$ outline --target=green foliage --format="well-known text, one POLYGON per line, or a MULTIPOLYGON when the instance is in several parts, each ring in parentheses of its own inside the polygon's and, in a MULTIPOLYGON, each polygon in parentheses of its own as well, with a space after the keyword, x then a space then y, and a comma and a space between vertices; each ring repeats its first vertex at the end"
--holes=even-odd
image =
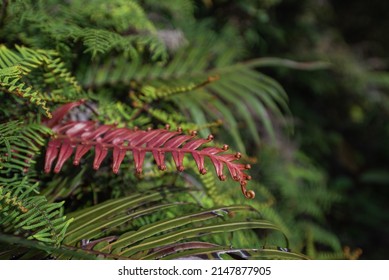
POLYGON ((155 26, 148 18, 141 6, 135 1, 121 1, 117 0, 113 2, 101 1, 89 1, 85 3, 78 1, 53 1, 49 2, 40 0, 38 1, 16 1, 8 7, 8 16, 10 23, 4 27, 3 33, 15 32, 19 28, 24 29, 23 35, 18 38, 11 36, 10 40, 19 40, 36 48, 43 48, 58 49, 62 51, 61 55, 69 55, 72 48, 76 47, 78 42, 82 43, 84 51, 95 57, 114 50, 122 52, 126 56, 139 57, 142 52, 150 51, 154 59, 166 57, 166 51, 164 46, 158 39, 155 26), (25 36, 31 32, 35 32, 34 36, 25 36))
MULTIPOLYGON (((205 243, 192 244, 185 249, 186 241, 203 236, 221 234, 254 228, 276 229, 278 228, 265 220, 257 220, 243 221, 236 218, 239 212, 250 214, 254 210, 248 206, 233 206, 193 211, 188 214, 180 214, 185 208, 192 209, 200 208, 188 196, 185 201, 180 193, 183 189, 170 187, 156 190, 150 190, 146 193, 140 193, 120 199, 110 200, 98 205, 73 213, 75 220, 71 225, 64 240, 65 244, 74 245, 81 240, 85 240, 84 247, 96 253, 100 252, 111 258, 127 257, 139 259, 160 258, 165 258, 173 253, 187 249, 186 254, 188 256, 192 255, 192 250, 201 248, 205 243), (171 209, 174 208, 175 218, 169 215, 167 219, 160 218, 158 222, 144 224, 144 219, 158 213, 163 209, 171 209), (164 253, 155 251, 163 250, 166 245, 178 248, 164 253), (130 208, 132 213, 127 213, 130 208), (117 234, 124 231, 124 234, 117 234)), ((180 257, 185 256, 184 252, 181 252, 180 257)), ((216 251, 221 249, 212 248, 216 251)))
MULTIPOLYGON (((106 85, 130 87, 132 104, 136 107, 147 112, 162 123, 167 123, 172 127, 182 126, 182 120, 176 120, 175 114, 171 119, 167 117, 166 108, 158 108, 157 102, 164 100, 174 103, 184 115, 188 115, 186 122, 194 119, 201 128, 210 123, 221 122, 224 132, 229 134, 234 143, 236 148, 244 152, 245 146, 239 131, 243 129, 248 129, 257 145, 260 141, 258 119, 268 134, 273 135, 272 125, 269 116, 270 112, 281 119, 288 112, 287 95, 277 82, 253 69, 269 62, 260 59, 249 61, 245 63, 234 63, 238 55, 235 49, 225 49, 226 40, 221 35, 201 33, 190 44, 179 48, 172 59, 166 64, 151 64, 136 60, 130 64, 121 58, 112 58, 103 64, 96 64, 81 73, 84 87, 100 87, 106 85), (230 112, 234 106, 238 118, 232 118, 230 112), (189 102, 190 106, 186 106, 189 102)), ((282 65, 282 61, 272 60, 277 64, 282 65)), ((202 135, 209 134, 209 130, 205 129, 202 135)))
POLYGON ((44 146, 46 142, 46 137, 51 134, 51 130, 44 126, 34 123, 25 123, 21 121, 10 121, 0 125, 0 183, 6 183, 24 179, 24 177, 33 175, 34 171, 30 167, 35 164, 35 156, 40 153, 42 146, 44 146))
POLYGON ((0 222, 2 231, 6 233, 11 232, 14 234, 23 235, 30 239, 34 239, 59 246, 69 225, 72 220, 63 216, 63 203, 47 203, 45 197, 31 194, 37 189, 37 184, 30 186, 24 180, 17 183, 9 184, 0 187, 0 222))
POLYGON ((50 101, 61 102, 68 102, 74 99, 75 97, 80 98, 81 89, 76 80, 65 67, 58 55, 55 51, 49 51, 41 49, 33 49, 25 47, 15 46, 16 50, 12 50, 1 44, 0 49, 0 85, 3 89, 2 93, 12 94, 18 97, 25 98, 29 102, 37 105, 45 112, 46 116, 51 117, 50 109, 46 103, 50 101))
POLYGON ((71 220, 67 220, 63 213, 63 202, 59 203, 47 203, 46 197, 38 194, 38 183, 33 183, 37 178, 36 172, 30 168, 36 163, 35 158, 45 144, 45 136, 50 135, 50 130, 43 126, 36 124, 26 124, 20 121, 10 121, 0 125, 0 223, 2 232, 8 233, 9 232, 23 236, 53 244, 59 246, 61 243, 67 228, 71 220))
MULTIPOLYGON (((216 21, 197 18, 207 9, 200 4, 197 12, 192 1, 140 1, 45 1, 3 1, 4 14, 0 17, 2 45, 0 49, 0 95, 2 99, 0 123, 0 211, 1 217, 0 258, 37 259, 175 259, 179 258, 260 259, 294 259, 321 258, 327 256, 344 257, 339 240, 326 227, 326 213, 339 197, 327 189, 325 175, 310 160, 297 151, 289 158, 282 157, 284 145, 276 146, 281 154, 273 153, 272 142, 279 143, 292 127, 289 121, 291 115, 286 90, 262 68, 265 67, 305 70, 325 69, 329 64, 320 62, 297 62, 287 59, 249 56, 250 33, 241 33, 232 23, 218 25, 216 21), (232 155, 224 154, 226 163, 237 157, 253 165, 253 182, 247 183, 258 193, 255 200, 247 201, 230 181, 220 182, 212 173, 198 174, 213 168, 222 179, 223 165, 212 155, 196 159, 196 147, 178 152, 187 140, 178 137, 195 137, 196 131, 205 138, 210 132, 223 142, 231 145, 232 155), (164 156, 163 143, 156 147, 143 137, 148 131, 168 134, 165 125, 186 134, 173 136, 182 140, 164 156), (56 153, 59 174, 42 174, 45 150, 54 161, 56 153), (141 146, 131 146, 120 140, 120 133, 137 131, 141 146), (78 168, 66 162, 77 149, 76 145, 93 150, 77 160, 78 168), (98 130, 110 127, 110 131, 99 134, 92 144, 89 137, 98 130), (112 163, 116 174, 112 172, 109 164, 100 164, 105 157, 112 163), (120 161, 118 169, 118 152, 128 161, 120 161), (183 166, 187 167, 185 172, 176 172, 183 166), (157 159, 163 155, 163 166, 157 159), (110 139, 109 133, 117 136, 110 139), (176 165, 179 157, 182 164, 176 165)), ((280 1, 262 1, 258 18, 280 1)), ((228 145, 217 144, 213 147, 204 147, 205 151, 216 153, 227 150, 228 145)), ((251 1, 238 4, 252 14, 251 1)), ((210 139, 197 139, 197 144, 205 144, 210 139)), ((249 165, 240 165, 240 169, 248 169, 249 165)), ((245 195, 245 184, 241 184, 242 191, 245 195)))
MULTIPOLYGON (((310 162, 310 161, 305 155, 295 152, 292 159, 279 166, 276 160, 275 165, 268 161, 268 172, 276 172, 283 175, 274 178, 269 174, 264 174, 264 180, 272 180, 268 183, 273 186, 273 190, 278 192, 281 199, 275 206, 286 223, 290 237, 300 251, 305 245, 313 250, 307 252, 309 256, 316 258, 315 248, 325 245, 332 250, 337 251, 341 250, 340 243, 336 236, 320 226, 325 220, 325 215, 331 205, 340 200, 339 195, 329 190, 322 172, 310 162), (293 208, 293 212, 289 211, 293 208)), ((267 157, 263 153, 262 157, 267 157)))

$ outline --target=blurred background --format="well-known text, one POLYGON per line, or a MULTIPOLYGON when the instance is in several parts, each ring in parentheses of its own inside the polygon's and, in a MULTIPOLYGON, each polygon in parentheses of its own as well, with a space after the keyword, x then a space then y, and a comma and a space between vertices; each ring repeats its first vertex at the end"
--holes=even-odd
MULTIPOLYGON (((300 61, 326 61, 332 65, 327 69, 314 71, 295 70, 277 66, 265 68, 266 73, 281 83, 289 97, 289 104, 292 112, 290 121, 294 127, 293 133, 278 133, 276 141, 270 141, 262 147, 259 158, 263 167, 270 153, 274 157, 269 146, 273 147, 277 155, 287 161, 291 152, 303 154, 317 169, 313 175, 326 183, 328 188, 341 196, 340 200, 333 204, 325 218, 329 229, 338 236, 342 245, 362 249, 361 259, 388 259, 389 211, 388 205, 389 189, 389 75, 388 71, 389 27, 389 2, 377 0, 366 1, 362 0, 262 0, 258 1, 252 0, 233 1, 225 0, 205 0, 198 3, 197 17, 209 20, 215 29, 222 30, 226 24, 233 26, 245 45, 242 55, 245 59, 257 57, 280 57, 300 61)), ((270 176, 271 169, 268 165, 261 169, 259 179, 268 186, 275 184, 274 173, 270 176)), ((253 146, 249 153, 254 154, 257 147, 253 146)), ((283 176, 281 170, 278 176, 283 176)))

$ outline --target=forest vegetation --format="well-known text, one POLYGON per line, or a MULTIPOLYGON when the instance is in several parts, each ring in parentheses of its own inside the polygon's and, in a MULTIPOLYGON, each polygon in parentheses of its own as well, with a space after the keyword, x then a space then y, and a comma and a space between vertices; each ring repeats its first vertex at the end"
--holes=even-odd
POLYGON ((285 0, 168 0, 90 0, 2 0, 0 9, 0 259, 383 259, 387 257, 389 216, 387 203, 389 178, 389 109, 388 36, 389 20, 384 12, 389 6, 385 1, 285 0))

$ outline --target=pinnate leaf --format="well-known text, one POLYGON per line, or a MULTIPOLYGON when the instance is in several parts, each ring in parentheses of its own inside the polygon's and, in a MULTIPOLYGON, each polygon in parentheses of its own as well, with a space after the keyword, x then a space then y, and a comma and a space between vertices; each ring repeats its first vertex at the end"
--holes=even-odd
POLYGON ((74 154, 73 164, 78 165, 83 157, 94 148, 93 168, 97 170, 111 150, 112 152, 112 169, 114 173, 118 173, 122 162, 126 156, 132 154, 136 173, 141 174, 146 153, 151 153, 158 167, 162 170, 166 170, 165 157, 167 153, 171 154, 178 171, 184 171, 183 161, 186 154, 191 154, 201 174, 207 173, 205 166, 205 158, 209 158, 220 180, 224 181, 228 178, 225 174, 225 165, 232 179, 240 183, 243 194, 248 198, 254 198, 254 192, 246 190, 247 181, 252 178, 244 171, 250 169, 250 165, 246 165, 236 162, 241 158, 240 153, 232 154, 225 153, 228 149, 227 144, 222 147, 201 147, 214 139, 210 134, 207 139, 197 138, 195 130, 189 135, 183 134, 181 129, 172 132, 168 126, 164 129, 152 129, 142 130, 135 128, 118 128, 112 125, 102 125, 92 121, 61 121, 69 110, 83 103, 80 101, 66 104, 55 111, 52 119, 48 120, 45 124, 53 130, 54 134, 48 144, 45 159, 45 172, 50 172, 55 161, 54 172, 58 173, 69 158, 74 154))

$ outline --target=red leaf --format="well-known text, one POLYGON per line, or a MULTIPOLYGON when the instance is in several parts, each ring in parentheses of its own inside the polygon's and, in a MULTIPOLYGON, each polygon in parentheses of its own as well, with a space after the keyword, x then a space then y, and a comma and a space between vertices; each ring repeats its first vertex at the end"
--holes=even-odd
POLYGON ((194 150, 201 146, 202 145, 211 141, 212 140, 204 139, 198 139, 191 141, 182 146, 183 149, 194 150))
POLYGON ((99 143, 95 145, 95 156, 93 164, 93 168, 96 170, 99 169, 100 166, 102 162, 106 156, 108 152, 108 150, 105 146, 104 148, 104 144, 101 144, 99 143))
POLYGON ((52 118, 48 120, 45 120, 44 123, 47 127, 52 128, 61 121, 68 112, 69 111, 73 108, 78 106, 84 103, 85 101, 83 100, 78 101, 69 103, 68 103, 62 106, 55 110, 52 114, 52 118))
POLYGON ((223 149, 215 147, 207 147, 201 150, 204 153, 213 154, 217 154, 224 151, 223 149))
POLYGON ((61 169, 65 161, 71 156, 73 152, 73 148, 70 141, 68 139, 64 139, 61 146, 59 153, 58 159, 55 167, 54 170, 55 173, 58 173, 61 169))
POLYGON ((44 170, 49 173, 53 162, 57 159, 54 172, 59 172, 63 165, 71 156, 76 146, 73 164, 77 165, 83 156, 94 147, 95 153, 93 168, 98 169, 110 150, 113 149, 113 156, 112 169, 114 173, 118 173, 120 167, 128 151, 132 151, 136 172, 140 175, 144 163, 146 152, 152 153, 156 163, 161 170, 166 169, 165 160, 166 153, 171 153, 178 171, 184 171, 183 161, 186 154, 191 154, 201 175, 206 173, 205 162, 205 156, 210 159, 220 180, 225 180, 226 176, 222 173, 225 164, 231 176, 235 181, 239 181, 244 195, 249 198, 254 197, 254 192, 246 190, 247 181, 252 178, 244 172, 251 166, 234 162, 240 159, 240 153, 233 154, 223 153, 229 149, 226 144, 222 148, 212 147, 199 148, 203 145, 213 140, 212 134, 206 139, 193 139, 197 133, 192 131, 191 135, 180 135, 183 130, 171 131, 164 129, 149 129, 145 131, 136 129, 120 128, 110 125, 100 125, 92 121, 81 122, 73 121, 61 124, 61 120, 70 109, 84 102, 80 101, 67 104, 56 110, 53 114, 53 119, 45 122, 56 134, 48 145, 46 153, 44 170))
POLYGON ((183 162, 184 154, 179 151, 172 151, 172 156, 176 166, 177 170, 181 172, 184 170, 183 162))
POLYGON ((220 161, 214 157, 210 157, 211 160, 215 168, 217 174, 220 180, 222 181, 226 180, 226 176, 223 173, 223 163, 224 162, 220 161))
POLYGON ((152 153, 157 165, 160 170, 166 170, 165 159, 165 153, 159 150, 153 150, 152 153))
POLYGON ((232 178, 236 181, 240 181, 241 180, 241 176, 240 173, 241 173, 239 169, 237 169, 235 165, 228 163, 226 163, 226 165, 229 171, 232 178))
POLYGON ((142 172, 142 168, 145 156, 145 151, 144 151, 140 149, 135 148, 132 150, 135 164, 135 169, 137 174, 141 174, 142 172))
POLYGON ((126 128, 120 128, 116 129, 113 129, 107 132, 102 139, 103 142, 106 143, 112 142, 116 138, 125 136, 130 135, 132 131, 126 128))
POLYGON ((92 140, 96 139, 108 131, 113 127, 109 125, 103 125, 101 126, 100 126, 93 131, 87 131, 81 134, 81 139, 85 141, 88 140, 92 140))
POLYGON ((92 147, 92 145, 91 144, 87 145, 79 144, 76 149, 76 151, 73 163, 74 165, 78 165, 81 159, 92 147))
POLYGON ((175 136, 179 134, 179 132, 176 132, 164 131, 162 135, 159 135, 159 137, 152 140, 147 143, 147 147, 159 147, 165 143, 170 139, 175 136))
POLYGON ((115 145, 113 151, 113 162, 112 169, 115 174, 117 174, 119 170, 121 164, 124 159, 124 158, 126 154, 126 150, 121 148, 120 146, 115 145))
POLYGON ((167 141, 164 145, 164 147, 169 148, 178 148, 181 144, 194 137, 193 135, 180 135, 178 136, 173 138, 167 141))
POLYGON ((161 130, 154 130, 152 131, 148 131, 132 139, 131 144, 133 146, 141 146, 148 143, 148 142, 152 140, 156 137, 160 135, 163 131, 161 130))
POLYGON ((47 174, 48 173, 51 171, 51 167, 54 161, 57 157, 58 156, 59 148, 61 144, 61 140, 57 139, 55 139, 51 141, 48 143, 47 151, 46 149, 45 162, 44 170, 47 174))
POLYGON ((68 135, 70 137, 74 137, 83 133, 89 131, 94 128, 95 123, 93 122, 75 122, 73 126, 70 129, 66 130, 66 135, 68 135))
POLYGON ((199 172, 203 175, 207 172, 204 165, 204 157, 203 155, 199 153, 194 151, 193 153, 192 151, 192 155, 195 161, 198 168, 199 172))
POLYGON ((234 154, 224 154, 219 156, 222 157, 225 161, 229 162, 233 162, 231 161, 237 160, 236 155, 234 154))

